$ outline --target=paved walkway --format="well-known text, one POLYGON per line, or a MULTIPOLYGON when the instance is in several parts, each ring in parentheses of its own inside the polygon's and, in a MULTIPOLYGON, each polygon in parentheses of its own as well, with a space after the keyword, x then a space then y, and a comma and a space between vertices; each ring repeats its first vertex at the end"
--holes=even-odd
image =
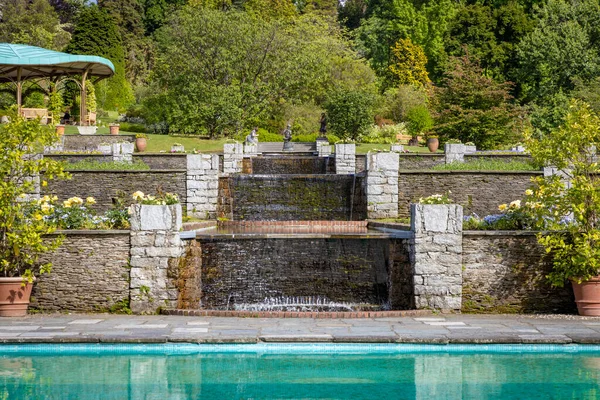
POLYGON ((287 342, 342 342, 455 343, 600 343, 600 318, 549 315, 543 316, 501 315, 444 315, 438 316, 359 319, 307 319, 192 317, 155 315, 151 316, 138 316, 95 314, 43 314, 17 318, 0 318, 0 343, 55 343, 78 342, 146 343, 168 342, 225 343, 287 342))

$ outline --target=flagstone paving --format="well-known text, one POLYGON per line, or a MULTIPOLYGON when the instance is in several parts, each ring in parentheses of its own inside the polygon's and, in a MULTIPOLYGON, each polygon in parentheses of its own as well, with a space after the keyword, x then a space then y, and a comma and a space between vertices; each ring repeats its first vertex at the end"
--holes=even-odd
POLYGON ((300 342, 315 342, 456 343, 600 343, 600 318, 583 317, 568 315, 544 315, 536 316, 514 315, 439 315, 428 317, 369 318, 353 319, 308 319, 209 317, 191 317, 155 315, 141 316, 100 314, 41 314, 18 318, 0 318, 0 343, 41 343, 97 342, 134 343, 181 342, 213 343, 300 342))

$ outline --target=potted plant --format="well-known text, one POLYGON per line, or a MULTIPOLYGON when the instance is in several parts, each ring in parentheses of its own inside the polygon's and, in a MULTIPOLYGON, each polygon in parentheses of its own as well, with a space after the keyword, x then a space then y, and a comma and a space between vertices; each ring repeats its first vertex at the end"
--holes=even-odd
MULTIPOLYGON (((43 236, 55 231, 45 217, 51 210, 50 206, 44 202, 30 199, 42 172, 45 177, 66 177, 62 163, 50 159, 28 154, 28 149, 54 145, 57 140, 56 134, 40 125, 38 121, 27 121, 16 114, 11 116, 11 122, 0 126, 0 147, 4 151, 0 161, 0 316, 21 316, 26 314, 33 283, 37 274, 50 272, 51 264, 40 262, 40 257, 43 253, 54 250, 61 244, 61 238, 50 239, 43 236)), ((47 183, 43 180, 39 183, 43 186, 47 183)))
POLYGON ((138 152, 143 152, 146 150, 147 144, 147 135, 143 133, 140 133, 136 134, 136 139, 135 144, 138 152))
POLYGON ((535 161, 540 164, 551 167, 555 173, 536 178, 534 187, 527 199, 529 203, 537 202, 537 218, 544 222, 546 231, 538 235, 538 240, 552 257, 553 268, 548 277, 552 285, 561 287, 568 281, 572 282, 579 313, 583 315, 600 316, 600 186, 598 180, 600 169, 597 159, 596 149, 600 148, 600 117, 593 112, 587 104, 579 101, 573 101, 563 124, 539 140, 533 139, 531 132, 527 136, 527 147, 535 161))
POLYGON ((110 125, 109 123, 109 128, 111 136, 112 135, 117 135, 119 134, 120 124, 116 123, 111 123, 110 125))

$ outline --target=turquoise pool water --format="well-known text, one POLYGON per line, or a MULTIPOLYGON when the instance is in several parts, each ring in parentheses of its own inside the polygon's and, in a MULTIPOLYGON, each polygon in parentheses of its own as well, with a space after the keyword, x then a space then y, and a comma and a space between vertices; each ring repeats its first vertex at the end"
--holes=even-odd
POLYGON ((333 345, 329 344, 259 345, 115 345, 86 344, 82 345, 0 345, 0 399, 267 399, 271 398, 296 399, 600 399, 600 346, 454 345, 333 345))

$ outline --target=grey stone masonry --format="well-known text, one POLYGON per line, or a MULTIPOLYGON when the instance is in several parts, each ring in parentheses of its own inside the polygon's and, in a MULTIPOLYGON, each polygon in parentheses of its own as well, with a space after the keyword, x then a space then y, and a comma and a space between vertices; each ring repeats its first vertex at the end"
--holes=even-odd
POLYGON ((466 152, 466 146, 463 144, 459 144, 451 143, 453 144, 446 143, 444 148, 445 154, 445 160, 446 164, 454 162, 464 162, 464 156, 466 152))
POLYGON ((141 205, 137 204, 132 206, 131 224, 130 275, 130 308, 135 313, 155 313, 159 307, 176 307, 178 295, 176 286, 177 274, 177 258, 184 254, 179 232, 182 226, 182 210, 180 204, 170 205, 141 205))
POLYGON ((326 157, 330 155, 332 151, 332 146, 326 141, 316 141, 316 146, 317 152, 319 157, 326 157))
POLYGON ((242 165, 244 154, 243 143, 225 143, 224 146, 224 154, 223 158, 224 162, 223 173, 226 174, 231 174, 238 173, 242 172, 242 165))
POLYGON ((355 144, 335 144, 335 158, 336 174, 355 174, 356 170, 356 148, 355 144))
POLYGON ((248 157, 254 157, 258 155, 258 145, 256 144, 244 144, 243 147, 243 151, 245 156, 248 157))
POLYGON ((565 186, 566 189, 570 189, 572 185, 571 184, 571 176, 572 170, 568 169, 561 170, 554 166, 544 166, 543 169, 543 177, 548 178, 557 175, 562 182, 565 186))
POLYGON ((114 162, 124 162, 131 163, 135 145, 131 142, 121 142, 117 143, 112 143, 112 156, 114 162))
POLYGON ((384 153, 368 153, 367 158, 366 192, 367 198, 367 214, 368 218, 376 219, 381 218, 398 218, 398 181, 399 157, 398 153, 392 152, 386 152, 384 153))
POLYGON ((393 144, 390 149, 392 152, 403 153, 404 153, 404 146, 399 144, 393 144))
POLYGON ((463 211, 462 206, 453 204, 449 205, 435 205, 411 204, 411 229, 415 235, 410 242, 410 259, 413 271, 415 309, 434 309, 448 311, 460 311, 462 301, 462 229, 463 211))
POLYGON ((187 197, 187 214, 202 219, 214 219, 217 215, 218 193, 219 163, 219 156, 216 154, 189 154, 187 157, 187 175, 186 179, 187 197))

